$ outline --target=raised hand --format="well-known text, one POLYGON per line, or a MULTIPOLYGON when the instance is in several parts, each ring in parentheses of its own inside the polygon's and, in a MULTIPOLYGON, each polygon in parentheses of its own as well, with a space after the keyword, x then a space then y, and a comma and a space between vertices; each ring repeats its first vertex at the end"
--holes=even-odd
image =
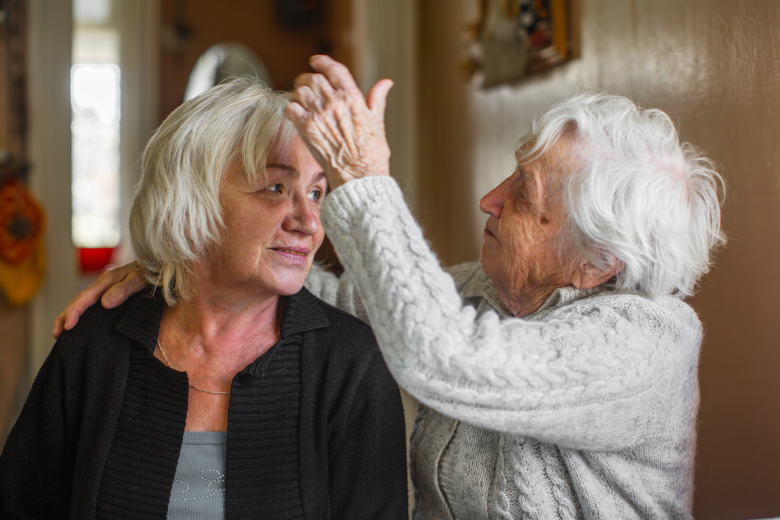
POLYGON ((79 293, 58 316, 55 320, 52 335, 56 340, 64 330, 70 330, 77 324, 80 317, 88 308, 99 300, 105 308, 114 308, 125 301, 133 294, 138 292, 145 287, 147 283, 136 262, 132 262, 116 268, 108 270, 101 274, 99 278, 87 288, 79 293))
POLYGON ((296 87, 287 110, 287 115, 314 156, 325 170, 332 190, 350 180, 368 176, 389 175, 390 150, 385 136, 384 117, 387 95, 393 83, 389 80, 381 80, 371 88, 365 99, 346 66, 326 56, 313 56, 309 61, 316 73, 302 74, 296 78, 296 87))

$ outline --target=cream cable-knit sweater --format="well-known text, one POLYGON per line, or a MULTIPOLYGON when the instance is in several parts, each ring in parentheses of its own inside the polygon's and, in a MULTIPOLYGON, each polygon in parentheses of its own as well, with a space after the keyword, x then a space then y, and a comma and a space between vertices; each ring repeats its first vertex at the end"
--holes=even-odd
POLYGON ((374 177, 349 182, 325 198, 321 219, 349 276, 340 279, 314 268, 306 286, 322 298, 370 322, 390 370, 400 385, 421 402, 412 439, 411 469, 416 491, 415 518, 496 519, 560 519, 691 518, 692 482, 696 411, 698 404, 697 363, 703 329, 694 311, 681 300, 671 297, 652 299, 602 290, 581 291, 571 288, 557 290, 537 313, 522 319, 509 316, 488 279, 476 263, 456 267, 445 273, 408 210, 396 182, 388 177, 374 177))

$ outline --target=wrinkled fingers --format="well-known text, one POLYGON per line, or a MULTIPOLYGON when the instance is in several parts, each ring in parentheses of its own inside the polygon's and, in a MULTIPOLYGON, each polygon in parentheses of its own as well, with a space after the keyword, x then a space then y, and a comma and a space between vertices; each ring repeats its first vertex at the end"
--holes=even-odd
POLYGON ((334 88, 323 74, 306 73, 298 76, 295 80, 295 84, 296 88, 305 86, 311 89, 314 93, 316 95, 324 99, 330 99, 336 94, 334 88))
POLYGON ((362 95, 354 79, 346 66, 325 55, 315 55, 310 58, 310 65, 316 71, 324 75, 332 86, 337 90, 342 90, 348 93, 362 95))
POLYGON ((297 86, 290 98, 290 102, 295 102, 299 104, 308 111, 313 113, 318 112, 322 109, 323 102, 322 98, 315 93, 311 88, 305 85, 297 86))

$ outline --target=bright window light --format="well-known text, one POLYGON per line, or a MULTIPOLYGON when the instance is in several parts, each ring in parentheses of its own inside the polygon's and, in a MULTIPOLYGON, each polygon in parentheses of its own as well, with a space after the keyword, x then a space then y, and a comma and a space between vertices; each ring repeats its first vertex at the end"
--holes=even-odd
POLYGON ((72 133, 73 177, 72 183, 73 205, 73 242, 79 247, 115 247, 119 240, 119 67, 111 64, 79 64, 73 66, 71 79, 73 116, 71 125, 72 133))
POLYGON ((98 24, 103 24, 109 21, 111 13, 111 2, 108 0, 74 0, 74 17, 76 22, 98 24))
POLYGON ((111 24, 111 0, 74 0, 73 66, 71 72, 72 132, 72 238, 75 246, 83 248, 117 247, 120 237, 119 149, 120 141, 120 95, 119 33, 111 24))

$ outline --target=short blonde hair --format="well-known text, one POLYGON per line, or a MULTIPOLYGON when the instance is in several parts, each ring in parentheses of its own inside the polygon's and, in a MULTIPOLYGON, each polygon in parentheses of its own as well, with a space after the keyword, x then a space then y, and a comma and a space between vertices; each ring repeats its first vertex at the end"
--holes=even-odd
POLYGON ((161 288, 166 302, 173 307, 179 299, 191 297, 196 291, 192 268, 195 262, 219 242, 224 225, 219 195, 221 182, 229 165, 235 161, 254 182, 265 177, 265 166, 296 134, 283 112, 288 103, 286 94, 271 90, 259 81, 249 78, 240 78, 221 83, 181 105, 169 115, 148 142, 141 159, 141 177, 130 215, 130 237, 139 264, 149 283, 161 288))

